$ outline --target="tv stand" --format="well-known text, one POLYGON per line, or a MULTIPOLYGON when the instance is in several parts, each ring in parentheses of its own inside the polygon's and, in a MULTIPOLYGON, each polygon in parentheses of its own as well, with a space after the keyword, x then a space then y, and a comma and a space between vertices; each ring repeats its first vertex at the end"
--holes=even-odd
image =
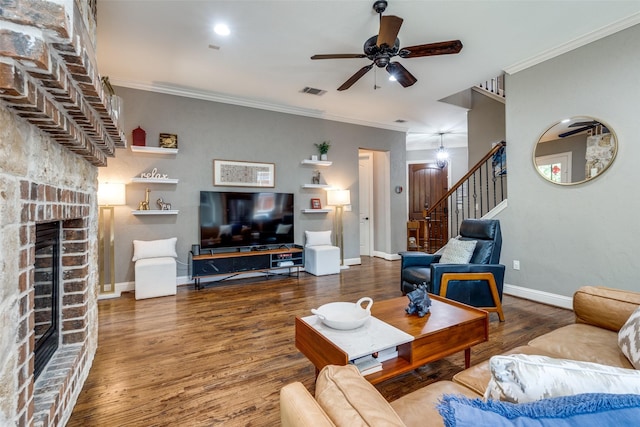
POLYGON ((274 271, 287 268, 288 275, 292 275, 292 269, 294 269, 298 278, 300 267, 304 267, 304 248, 299 245, 280 245, 279 247, 254 249, 247 251, 238 250, 231 252, 221 252, 194 256, 189 252, 189 275, 194 281, 194 286, 197 291, 203 287, 201 280, 204 277, 210 277, 224 275, 228 276, 221 280, 225 280, 246 272, 264 272, 267 278, 272 274, 281 274, 274 271))

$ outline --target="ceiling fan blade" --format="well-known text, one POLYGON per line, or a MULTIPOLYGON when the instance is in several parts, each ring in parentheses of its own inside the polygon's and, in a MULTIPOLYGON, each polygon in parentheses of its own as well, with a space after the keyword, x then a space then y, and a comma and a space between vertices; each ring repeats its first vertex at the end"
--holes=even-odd
POLYGON ((460 52, 463 46, 460 40, 453 40, 451 41, 439 42, 427 44, 405 47, 400 50, 399 56, 403 58, 409 58, 429 56, 449 54, 456 54, 460 52))
POLYGON ((577 122, 569 125, 568 127, 576 127, 581 126, 579 127, 586 126, 595 125, 599 125, 600 123, 596 121, 585 121, 581 122, 577 122))
POLYGON ((324 59, 341 59, 362 58, 366 58, 366 55, 362 54, 316 54, 318 55, 314 55, 310 58, 313 60, 324 59))
POLYGON ((598 125, 592 124, 594 125, 591 125, 576 129, 562 133, 558 135, 561 138, 574 135, 585 131, 588 130, 592 129, 598 125))
POLYGON ((386 70, 405 88, 412 85, 417 82, 416 78, 398 62, 392 62, 387 65, 386 70))
POLYGON ((401 26, 403 22, 403 19, 399 17, 391 15, 386 16, 382 16, 380 20, 380 26, 379 33, 377 39, 377 46, 379 47, 385 44, 390 47, 394 46, 395 42, 401 26))
POLYGON ((373 66, 373 64, 370 64, 370 65, 363 67, 352 76, 337 89, 339 91, 343 91, 350 88, 350 87, 369 71, 373 66))

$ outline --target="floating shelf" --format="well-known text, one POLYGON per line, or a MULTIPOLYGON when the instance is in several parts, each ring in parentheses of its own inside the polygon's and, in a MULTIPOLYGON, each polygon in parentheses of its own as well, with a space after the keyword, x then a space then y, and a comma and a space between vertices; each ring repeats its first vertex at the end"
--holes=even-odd
POLYGON ((302 188, 309 189, 329 189, 333 188, 329 185, 325 184, 304 184, 303 183, 302 188))
POLYGON ((317 214, 327 213, 332 212, 332 209, 302 209, 301 211, 302 213, 317 214))
POLYGON ((154 210, 132 210, 132 214, 137 216, 148 215, 177 215, 179 212, 179 210, 160 210, 156 209, 154 210))
POLYGON ((316 161, 307 159, 303 159, 301 163, 304 164, 320 166, 330 166, 332 165, 332 161, 324 161, 320 160, 316 161))
POLYGON ((139 146, 135 146, 131 145, 131 151, 134 152, 144 153, 157 154, 178 154, 178 149, 169 148, 153 147, 139 146))
POLYGON ((131 179, 132 184, 133 183, 148 183, 169 184, 178 184, 179 180, 180 179, 162 178, 145 178, 135 177, 131 179))

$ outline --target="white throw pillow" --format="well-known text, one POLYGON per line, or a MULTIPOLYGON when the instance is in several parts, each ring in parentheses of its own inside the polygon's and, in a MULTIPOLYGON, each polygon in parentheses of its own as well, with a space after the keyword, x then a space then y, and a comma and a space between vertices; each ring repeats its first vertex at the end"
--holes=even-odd
POLYGON ((133 240, 134 250, 134 254, 132 260, 134 262, 140 259, 164 257, 172 257, 177 258, 176 247, 177 238, 173 238, 150 241, 133 240))
POLYGON ((640 371, 587 362, 553 358, 539 355, 514 354, 494 356, 490 358, 490 366, 491 378, 484 395, 485 399, 494 399, 516 403, 523 403, 536 401, 541 399, 587 393, 632 394, 640 394, 640 371))
POLYGON ((460 240, 453 238, 446 244, 439 262, 443 264, 465 264, 469 263, 475 249, 477 242, 476 240, 460 240))
POLYGON ((306 247, 326 245, 332 246, 331 235, 331 230, 326 231, 305 231, 305 235, 306 247))
POLYGON ((631 315, 619 331, 618 336, 618 342, 619 348, 636 369, 640 369, 640 306, 631 315))

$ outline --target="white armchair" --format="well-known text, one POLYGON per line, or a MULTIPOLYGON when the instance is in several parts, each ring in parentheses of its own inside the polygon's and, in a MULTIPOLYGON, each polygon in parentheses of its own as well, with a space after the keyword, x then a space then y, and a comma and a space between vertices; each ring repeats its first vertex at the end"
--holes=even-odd
POLYGON ((331 230, 327 231, 305 231, 305 271, 311 274, 318 276, 336 274, 340 274, 340 248, 332 244, 331 237, 331 230))

